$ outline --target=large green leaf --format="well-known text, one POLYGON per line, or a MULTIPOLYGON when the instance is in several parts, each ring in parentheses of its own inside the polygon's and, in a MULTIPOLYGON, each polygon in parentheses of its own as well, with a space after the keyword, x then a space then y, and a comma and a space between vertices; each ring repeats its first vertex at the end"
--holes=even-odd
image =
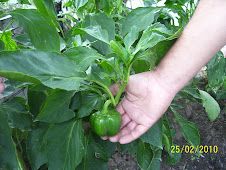
POLYGON ((85 28, 83 28, 75 29, 73 33, 75 35, 78 33, 76 32, 81 33, 86 33, 95 38, 99 40, 108 44, 109 44, 109 36, 107 31, 102 29, 100 26, 89 26, 85 28))
POLYGON ((66 57, 62 55, 56 53, 50 52, 45 52, 34 50, 20 50, 22 51, 10 52, 0 52, 0 76, 2 76, 14 80, 22 81, 27 82, 32 82, 38 84, 42 83, 47 86, 53 88, 58 88, 68 90, 79 90, 80 82, 85 78, 85 73, 81 72, 79 67, 72 61, 66 57))
POLYGON ((137 27, 137 26, 134 25, 131 29, 129 33, 124 37, 124 42, 126 49, 129 49, 138 38, 139 34, 137 27))
POLYGON ((140 137, 140 139, 144 142, 146 142, 150 144, 158 147, 162 149, 162 125, 163 127, 162 123, 162 119, 161 119, 153 125, 147 132, 140 137))
POLYGON ((196 125, 196 124, 190 122, 185 119, 181 116, 171 107, 171 109, 173 112, 176 118, 181 129, 183 135, 187 142, 195 148, 200 144, 200 137, 197 126, 196 125))
POLYGON ((151 146, 150 148, 150 144, 140 141, 138 144, 137 154, 136 155, 137 161, 139 165, 142 169, 148 169, 152 162, 153 158, 153 152, 151 146))
POLYGON ((156 23, 150 26, 146 29, 144 30, 142 35, 137 45, 136 46, 136 50, 135 48, 134 54, 135 54, 140 50, 146 50, 148 48, 154 47, 156 44, 164 40, 166 40, 172 35, 173 35, 172 31, 168 30, 164 25, 159 23, 156 23))
POLYGON ((23 131, 26 130, 30 130, 31 128, 32 120, 32 116, 29 112, 25 104, 26 102, 26 100, 22 98, 18 97, 11 99, 10 101, 3 104, 2 111, 5 115, 8 120, 10 128, 18 128, 23 131))
POLYGON ((109 157, 108 156, 107 152, 97 143, 95 141, 92 136, 88 132, 89 136, 86 138, 85 143, 85 153, 83 159, 81 163, 77 168, 79 170, 103 170, 107 169, 107 162, 109 157))
POLYGON ((17 21, 20 26, 24 28, 24 29, 29 35, 31 42, 34 46, 35 48, 46 51, 55 51, 59 52, 60 50, 60 40, 59 35, 54 25, 51 21, 51 20, 42 16, 37 10, 33 9, 17 9, 10 12, 10 13, 17 21))
POLYGON ((103 30, 104 33, 104 37, 103 35, 104 41, 106 40, 107 41, 106 43, 102 41, 97 41, 97 39, 92 36, 87 34, 83 34, 83 38, 86 39, 88 39, 91 43, 92 41, 92 46, 96 49, 102 54, 105 55, 111 52, 109 45, 107 43, 111 41, 111 40, 115 40, 115 23, 113 19, 107 17, 107 15, 103 13, 97 13, 95 14, 86 16, 82 26, 84 28, 88 27, 89 28, 93 27, 99 29, 101 34, 103 30), (107 36, 108 34, 108 37, 105 37, 105 35, 107 36), (90 26, 92 27, 89 27, 90 26))
POLYGON ((51 21, 52 19, 52 21, 58 29, 62 31, 62 29, 57 19, 57 16, 56 11, 54 7, 53 2, 52 0, 35 0, 33 1, 35 5, 37 8, 38 12, 44 16, 45 17, 49 18, 51 21))
POLYGON ((203 106, 204 106, 208 116, 210 120, 210 121, 214 121, 218 116, 220 112, 220 108, 218 103, 217 102, 211 95, 204 91, 200 90, 199 89, 200 97, 201 97, 203 106))
POLYGON ((131 11, 124 20, 122 26, 122 34, 125 35, 129 32, 130 32, 131 28, 133 28, 133 26, 136 26, 137 32, 141 31, 145 29, 151 24, 153 23, 154 19, 154 12, 158 10, 157 8, 149 7, 142 8, 144 7, 140 8, 137 8, 131 11))
POLYGON ((43 107, 36 119, 36 120, 41 121, 48 123, 60 123, 69 120, 75 116, 74 112, 70 109, 69 108, 69 104, 70 106, 71 99, 75 93, 76 92, 71 91, 55 90, 54 90, 48 98, 47 98, 43 107))
POLYGON ((63 169, 67 170, 66 169, 70 170, 75 169, 82 160, 82 159, 84 152, 84 147, 83 143, 84 139, 84 134, 82 126, 82 121, 81 119, 79 120, 73 120, 66 122, 52 125, 48 131, 48 135, 46 149, 47 156, 48 162, 48 169, 53 170, 59 169, 59 170, 63 169))
POLYGON ((8 125, 8 123, 5 117, 4 116, 3 112, 0 107, 0 168, 9 169, 21 169, 19 168, 20 166, 18 160, 17 154, 16 147, 11 136, 11 131, 8 125))
POLYGON ((94 50, 90 48, 82 47, 75 47, 73 48, 72 48, 64 52, 64 56, 65 55, 72 60, 76 62, 75 63, 81 67, 84 71, 88 68, 93 61, 97 59, 103 59, 103 57, 98 53, 94 50))
MULTIPOLYGON (((11 38, 13 35, 11 31, 10 30, 5 32, 4 32, 3 36, 1 33, 0 35, 1 39, 0 40, 4 42, 3 46, 4 45, 5 46, 4 50, 7 51, 12 51, 17 50, 17 45, 15 41, 11 38)), ((2 45, 0 45, 1 46, 0 48, 2 48, 2 45)))
POLYGON ((93 93, 87 93, 83 94, 82 98, 82 102, 80 108, 79 108, 77 113, 77 117, 80 118, 87 116, 91 113, 91 111, 95 109, 97 110, 101 110, 103 106, 104 102, 104 100, 99 94, 93 93))
POLYGON ((38 170, 43 164, 47 163, 47 157, 45 149, 47 137, 49 125, 44 123, 38 123, 40 124, 36 124, 36 126, 29 132, 27 140, 27 150, 29 158, 31 164, 31 168, 34 170, 38 170))

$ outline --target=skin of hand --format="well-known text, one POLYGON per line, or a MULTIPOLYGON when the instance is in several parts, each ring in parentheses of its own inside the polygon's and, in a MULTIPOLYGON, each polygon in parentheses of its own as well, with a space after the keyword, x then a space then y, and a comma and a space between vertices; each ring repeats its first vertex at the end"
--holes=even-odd
POLYGON ((1 93, 4 91, 5 87, 3 83, 3 79, 4 78, 0 77, 0 100, 2 98, 1 93))
MULTIPOLYGON (((226 4, 226 0, 211 1, 213 0, 201 0, 191 20, 186 27, 177 41, 164 57, 155 69, 151 71, 130 76, 129 82, 125 90, 126 95, 116 108, 122 115, 122 119, 123 119, 121 128, 118 134, 112 137, 102 137, 103 141, 109 138, 110 142, 118 142, 122 144, 129 143, 143 135, 164 113, 167 109, 175 96, 195 75, 226 43, 226 22, 222 22, 226 19, 226 12, 225 8, 226 4)), ((117 94, 118 89, 118 85, 113 85, 110 89, 114 96, 117 94)))
MULTIPOLYGON (((172 87, 165 84, 164 80, 159 79, 155 74, 155 71, 150 72, 146 72, 130 76, 129 82, 125 90, 126 91, 126 95, 116 108, 122 115, 122 124, 120 132, 114 137, 109 137, 110 142, 119 142, 122 144, 128 143, 138 138, 148 130, 163 114, 167 109, 174 97, 176 93, 172 91, 169 87, 172 87)), ((117 84, 110 87, 110 89, 113 95, 116 95, 118 90, 119 90, 117 84)), ((105 141, 108 137, 102 137, 105 141)))

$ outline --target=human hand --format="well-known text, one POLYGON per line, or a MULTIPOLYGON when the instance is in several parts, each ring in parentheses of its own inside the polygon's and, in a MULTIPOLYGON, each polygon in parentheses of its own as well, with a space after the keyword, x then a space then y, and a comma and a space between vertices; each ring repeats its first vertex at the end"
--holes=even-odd
POLYGON ((2 98, 1 93, 4 91, 5 87, 3 83, 3 79, 4 78, 0 77, 0 100, 2 98))
MULTIPOLYGON (((120 130, 116 136, 110 137, 102 137, 103 140, 109 139, 112 142, 118 142, 122 144, 129 143, 138 138, 142 135, 158 121, 165 112, 169 106, 173 99, 176 94, 175 90, 171 89, 164 80, 162 80, 156 75, 155 71, 149 71, 151 72, 146 72, 130 76, 129 82, 125 90, 126 95, 118 105, 117 110, 122 116, 122 125, 120 130)), ((116 83, 115 85, 111 86, 110 89, 113 94, 116 95, 119 89, 116 83)))

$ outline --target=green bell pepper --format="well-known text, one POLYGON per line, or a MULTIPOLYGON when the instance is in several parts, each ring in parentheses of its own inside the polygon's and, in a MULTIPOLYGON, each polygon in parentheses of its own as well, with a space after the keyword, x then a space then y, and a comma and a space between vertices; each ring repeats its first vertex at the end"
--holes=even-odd
POLYGON ((107 108, 109 104, 106 104, 101 112, 99 112, 99 111, 95 113, 90 116, 90 124, 91 128, 97 135, 102 136, 106 136, 106 135, 110 136, 114 136, 119 132, 121 125, 122 121, 122 117, 120 113, 113 109, 109 110, 107 108))

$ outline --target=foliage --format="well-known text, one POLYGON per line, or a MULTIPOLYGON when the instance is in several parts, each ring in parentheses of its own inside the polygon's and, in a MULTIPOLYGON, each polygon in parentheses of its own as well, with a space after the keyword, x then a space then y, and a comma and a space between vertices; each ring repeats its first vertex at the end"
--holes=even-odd
MULTIPOLYGON (((0 75, 8 79, 4 82, 8 85, 4 98, 17 88, 26 88, 27 95, 25 99, 19 97, 3 101, 0 107, 0 167, 6 169, 88 169, 107 169, 107 161, 114 152, 116 144, 101 140, 86 126, 90 115, 103 109, 105 101, 111 101, 111 107, 115 107, 120 101, 123 90, 128 82, 129 75, 151 70, 155 67, 177 38, 193 13, 197 4, 190 0, 185 1, 167 0, 164 7, 153 7, 158 1, 145 0, 145 7, 129 10, 121 0, 68 0, 65 6, 73 10, 70 14, 62 14, 66 19, 62 18, 58 19, 52 0, 33 1, 37 9, 16 9, 0 15, 10 14, 19 25, 27 33, 13 37, 11 31, 6 29, 1 33, 0 44, 0 75), (115 82, 121 87, 115 98, 108 88, 115 82), (57 20, 69 24, 70 30, 66 33, 57 20), (171 11, 180 16, 178 20, 179 26, 175 26, 171 11), (72 12, 76 13, 76 17, 72 16, 72 12)), ((136 154, 138 163, 141 169, 159 169, 163 148, 168 154, 168 164, 174 164, 180 160, 180 153, 171 153, 170 148, 177 145, 173 142, 171 121, 164 115, 153 127, 137 140, 129 144, 120 146, 122 151, 129 150, 132 154, 136 154)), ((207 65, 208 78, 210 91, 218 98, 225 96, 225 60, 220 52, 207 65), (213 90, 216 86, 220 91, 213 90)), ((206 92, 198 89, 194 83, 182 90, 176 97, 181 97, 197 102, 202 102, 211 121, 219 115, 220 109, 218 103, 206 92)), ((180 107, 175 100, 170 107, 174 114, 176 119, 187 142, 195 147, 199 146, 200 138, 196 125, 186 120, 176 112, 176 108, 180 107)))

